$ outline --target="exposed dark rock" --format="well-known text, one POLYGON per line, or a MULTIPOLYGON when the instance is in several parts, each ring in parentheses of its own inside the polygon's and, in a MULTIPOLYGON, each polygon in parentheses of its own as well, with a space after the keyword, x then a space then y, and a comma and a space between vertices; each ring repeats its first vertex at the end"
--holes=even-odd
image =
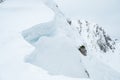
POLYGON ((71 26, 72 22, 71 20, 67 20, 67 21, 71 26))
POLYGON ((85 70, 85 72, 88 76, 89 79, 90 77, 90 76, 87 70, 85 70))
POLYGON ((86 26, 89 26, 89 22, 88 21, 84 21, 86 22, 86 26))
POLYGON ((78 22, 80 27, 79 32, 81 35, 82 27, 82 23, 79 19, 78 22))
POLYGON ((55 6, 58 8, 58 5, 55 6))
POLYGON ((85 47, 86 46, 81 45, 83 46, 80 46, 79 51, 85 56, 87 56, 87 51, 85 47))
POLYGON ((85 21, 85 25, 84 22, 82 22, 79 20, 78 19, 79 29, 78 28, 80 35, 84 35, 83 36, 85 35, 80 32, 86 33, 87 30, 88 35, 85 36, 89 39, 87 40, 91 40, 89 41, 94 43, 90 45, 94 46, 95 49, 96 46, 97 45, 101 51, 105 52, 105 53, 110 50, 113 51, 115 50, 115 40, 112 40, 109 36, 108 34, 107 36, 107 34, 102 27, 101 28, 98 24, 94 24, 92 27, 88 21, 85 21), (93 38, 94 42, 90 39, 93 38), (94 45, 95 43, 96 45, 94 45), (94 29, 91 29, 92 28, 94 29), (92 38, 89 38, 90 37, 92 38))
POLYGON ((4 2, 6 0, 0 0, 0 3, 4 2))

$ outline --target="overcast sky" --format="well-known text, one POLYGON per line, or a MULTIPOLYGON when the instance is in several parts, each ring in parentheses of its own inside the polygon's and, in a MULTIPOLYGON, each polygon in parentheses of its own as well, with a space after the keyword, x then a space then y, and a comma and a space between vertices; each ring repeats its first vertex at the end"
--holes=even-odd
POLYGON ((66 16, 74 17, 90 21, 96 23, 97 23, 102 26, 104 27, 104 28, 108 33, 109 34, 114 37, 116 38, 120 38, 120 0, 56 0, 58 3, 63 12, 67 15, 66 16))
MULTIPOLYGON (((116 38, 119 38, 120 40, 120 0, 55 0, 58 4, 60 8, 66 16, 74 18, 88 20, 88 21, 96 23, 103 27, 107 32, 107 33, 116 38)), ((36 7, 38 8, 38 12, 36 12, 40 15, 38 17, 42 15, 42 16, 52 16, 50 12, 49 7, 48 10, 46 5, 46 7, 42 6, 41 7, 39 6, 43 4, 42 2, 41 4, 41 0, 6 0, 6 2, 9 1, 7 2, 12 2, 12 1, 16 3, 14 5, 14 3, 9 6, 15 6, 13 7, 20 6, 25 6, 23 7, 31 6, 36 7), (46 14, 47 12, 47 15, 46 14)), ((16 10, 20 10, 19 8, 16 10)), ((4 7, 6 6, 5 4, 4 7)), ((43 17, 42 19, 44 19, 43 17)))

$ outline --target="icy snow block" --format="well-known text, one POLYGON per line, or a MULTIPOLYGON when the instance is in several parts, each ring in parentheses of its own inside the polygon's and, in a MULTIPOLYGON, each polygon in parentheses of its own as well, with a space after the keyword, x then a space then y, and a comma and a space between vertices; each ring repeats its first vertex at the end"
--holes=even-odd
POLYGON ((39 24, 34 26, 33 27, 22 32, 22 35, 26 41, 27 41, 31 44, 34 45, 39 39, 40 38, 43 36, 52 36, 54 34, 55 30, 56 29, 52 27, 55 27, 50 23, 41 23, 43 24, 39 24))
POLYGON ((44 69, 44 70, 48 71, 49 74, 54 75, 62 75, 70 77, 79 78, 88 78, 88 76, 86 72, 84 71, 86 71, 81 62, 81 60, 80 55, 78 50, 74 45, 74 43, 73 45, 71 40, 70 42, 70 39, 65 36, 66 37, 62 36, 55 36, 53 37, 41 37, 39 41, 38 40, 37 45, 35 49, 32 54, 28 55, 25 60, 26 62, 37 66, 44 69))

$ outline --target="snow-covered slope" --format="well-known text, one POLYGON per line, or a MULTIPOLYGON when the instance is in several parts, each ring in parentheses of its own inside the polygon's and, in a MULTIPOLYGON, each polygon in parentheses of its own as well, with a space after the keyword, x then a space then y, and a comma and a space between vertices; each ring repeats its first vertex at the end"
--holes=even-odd
MULTIPOLYGON (((101 68, 102 68, 103 71, 106 71, 107 76, 105 78, 113 76, 109 80, 115 79, 114 78, 114 77, 118 79, 119 80, 120 79, 119 75, 118 70, 120 67, 118 66, 113 66, 119 64, 120 59, 118 58, 120 57, 118 53, 116 53, 117 49, 115 42, 116 44, 116 42, 109 37, 102 28, 97 26, 99 25, 89 23, 89 25, 88 26, 86 21, 84 21, 80 23, 80 20, 71 20, 69 26, 72 29, 76 31, 77 32, 71 32, 73 33, 72 35, 68 35, 69 32, 65 31, 65 29, 55 30, 51 32, 55 34, 54 35, 49 34, 52 36, 48 36, 47 32, 48 34, 50 30, 49 27, 50 26, 42 26, 46 28, 43 29, 43 28, 36 29, 37 31, 33 31, 35 30, 35 27, 42 27, 41 25, 38 25, 24 32, 23 33, 24 36, 25 32, 30 32, 26 35, 31 37, 30 38, 29 40, 28 37, 25 36, 25 40, 26 39, 32 44, 36 47, 35 51, 30 55, 26 58, 26 61, 35 65, 39 66, 48 71, 48 73, 55 75, 57 74, 61 75, 60 74, 72 77, 88 77, 84 75, 88 73, 84 72, 88 69, 88 71, 89 75, 93 76, 93 79, 95 75, 95 80, 100 79, 102 79, 103 73, 100 73, 97 72, 101 70, 97 69, 98 67, 101 68), (78 50, 78 48, 82 45, 84 45, 87 49, 87 55, 93 55, 82 59, 80 54, 81 54, 78 50), (37 40, 34 40, 36 38, 34 38, 37 32, 39 32, 39 34, 42 36, 39 36, 37 40), (42 31, 45 31, 46 35, 42 35, 40 32, 42 31), (83 61, 86 61, 86 59, 90 61, 85 62, 83 61), (31 35, 31 33, 36 33, 33 35, 31 35), (115 58, 113 61, 110 59, 115 58), (76 36, 72 37, 70 37, 74 35, 76 36), (96 76, 96 73, 98 73, 98 74, 96 76), (112 74, 110 73, 114 73, 114 75, 112 74), (118 76, 118 78, 116 77, 114 76, 118 76), (34 43, 33 44, 33 39, 34 41, 34 43), (84 62, 82 63, 81 61, 82 61, 84 62), (48 31, 45 30, 47 29, 48 31), (111 69, 114 68, 113 70, 111 69), (89 72, 90 69, 90 74, 89 72), (98 76, 99 74, 99 78, 98 76)), ((54 26, 50 27, 53 28, 53 27, 54 26)))
MULTIPOLYGON (((86 21, 80 21, 82 24, 82 29, 80 29, 80 25, 79 20, 71 20, 65 17, 63 13, 59 10, 56 8, 58 7, 54 2, 54 5, 54 6, 47 8, 44 4, 40 4, 39 0, 6 0, 6 1, 0 4, 0 38, 0 80, 88 80, 90 79, 85 79, 89 77, 94 80, 119 80, 120 64, 119 66, 120 58, 119 49, 119 42, 117 42, 111 39, 106 41, 105 38, 102 33, 103 29, 98 32, 99 33, 94 32, 96 29, 91 22, 89 22, 90 26, 89 25, 90 31, 88 32, 85 30, 89 27, 87 26, 86 25, 86 21), (78 49, 81 45, 85 45, 87 52, 87 56, 82 55, 78 49), (104 47, 106 51, 105 53, 104 50, 100 48, 97 41, 101 41, 100 36, 102 36, 102 44, 107 45, 104 47), (23 39, 21 35, 20 31, 23 31, 23 35, 24 39, 23 39), (53 11, 57 11, 54 13, 56 14, 53 20, 53 15, 54 15, 53 11), (99 34, 96 38, 94 35, 100 33, 99 34), (109 43, 112 47, 112 50, 109 45, 109 43), (33 25, 35 25, 31 28, 29 28, 33 25), (88 34, 90 34, 89 37, 88 36, 87 38, 88 34), (48 74, 53 74, 52 76, 48 74), (43 23, 43 22, 47 22, 48 23, 43 23), (43 24, 38 24, 38 23, 42 23, 43 24), (28 63, 32 63, 33 64, 28 64, 28 63), (52 8, 57 7, 54 9, 52 8), (25 38, 27 41, 24 40, 25 38), (57 14, 60 13, 59 15, 57 14), (79 32, 82 31, 81 33, 79 32), (85 78, 80 78, 83 77, 85 78)), ((53 3, 49 2, 52 6, 53 4, 53 3)))
POLYGON ((95 50, 99 48, 99 50, 103 51, 105 54, 107 51, 111 51, 110 50, 114 52, 115 48, 115 41, 110 38, 108 34, 104 31, 105 30, 101 28, 103 27, 101 27, 97 24, 93 24, 88 22, 89 21, 83 21, 77 20, 79 21, 73 21, 73 25, 75 25, 79 32, 82 37, 83 35, 83 37, 87 44, 88 45, 94 48, 95 50))
MULTIPOLYGON (((35 66, 31 64, 27 64, 24 60, 25 56, 30 53, 34 50, 34 47, 33 47, 25 41, 21 35, 21 32, 26 29, 30 28, 31 26, 36 24, 39 23, 50 21, 53 17, 53 15, 54 15, 52 11, 44 5, 42 4, 40 4, 39 0, 6 0, 6 1, 0 4, 0 42, 0 80, 80 80, 78 79, 80 78, 75 78, 67 77, 62 75, 54 76, 49 75, 46 71, 39 67, 35 66)), ((81 80, 86 80, 88 79, 79 79, 81 80)))
POLYGON ((120 56, 118 52, 119 48, 116 43, 103 29, 96 24, 90 23, 87 21, 75 20, 71 20, 65 17, 63 13, 59 10, 55 3, 53 4, 51 0, 51 2, 46 4, 46 0, 44 0, 45 4, 49 7, 55 12, 55 16, 53 20, 50 22, 37 25, 27 30, 23 31, 22 35, 25 39, 35 47, 35 49, 31 54, 26 57, 26 62, 33 64, 42 68, 48 71, 49 74, 58 75, 63 75, 73 77, 85 77, 85 78, 89 77, 94 80, 114 80, 112 79, 119 80, 120 78, 120 65, 119 67, 120 56), (79 50, 80 46, 84 46, 85 47, 87 52, 85 57, 79 50))

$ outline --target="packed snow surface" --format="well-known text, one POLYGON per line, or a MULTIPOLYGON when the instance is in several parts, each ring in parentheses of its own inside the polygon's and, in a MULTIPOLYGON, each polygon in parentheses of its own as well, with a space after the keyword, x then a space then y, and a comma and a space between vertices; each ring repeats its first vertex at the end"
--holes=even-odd
POLYGON ((0 53, 0 80, 91 80, 120 80, 120 66, 119 41, 117 42, 114 40, 109 38, 108 34, 104 33, 104 29, 97 28, 96 24, 89 23, 85 21, 77 20, 71 20, 65 17, 65 16, 57 7, 55 3, 52 3, 52 1, 48 2, 46 2, 50 0, 44 0, 45 6, 41 1, 35 0, 36 1, 28 0, 23 1, 11 0, 6 0, 6 1, 0 4, 0 23, 1 21, 0 28, 0 48, 1 46, 0 53), (87 52, 87 56, 82 55, 80 51, 78 50, 81 45, 85 45, 87 52), (41 10, 43 11, 38 11, 41 10))
POLYGON ((111 55, 111 59, 112 58, 116 57, 112 55, 117 55, 116 58, 118 60, 116 63, 119 64, 120 58, 119 60, 120 55, 117 53, 116 52, 117 49, 116 48, 117 44, 116 44, 115 40, 111 39, 110 37, 99 25, 90 23, 88 21, 84 21, 78 20, 77 21, 71 20, 65 17, 61 12, 56 4, 51 2, 45 3, 48 1, 44 0, 46 1, 43 0, 44 3, 55 12, 55 15, 53 20, 48 24, 49 23, 44 23, 44 25, 38 25, 34 26, 30 29, 23 32, 23 37, 30 43, 34 46, 35 46, 35 50, 31 53, 33 54, 28 55, 26 59, 26 62, 33 64, 44 69, 48 71, 49 74, 57 75, 56 74, 68 76, 73 77, 83 77, 87 78, 88 77, 94 80, 114 80, 112 79, 119 80, 120 78, 120 71, 117 70, 118 66, 116 69, 113 69, 116 67, 111 65, 115 64, 114 62, 107 57, 110 55, 111 55), (85 56, 81 55, 81 52, 77 49, 82 45, 86 47, 87 51, 87 56, 85 56), (48 28, 52 27, 51 28, 51 29, 48 28), (54 29, 54 30, 52 29, 53 27, 54 29), (49 34, 50 36, 47 35, 49 34), (34 44, 33 42, 34 40, 34 44))

